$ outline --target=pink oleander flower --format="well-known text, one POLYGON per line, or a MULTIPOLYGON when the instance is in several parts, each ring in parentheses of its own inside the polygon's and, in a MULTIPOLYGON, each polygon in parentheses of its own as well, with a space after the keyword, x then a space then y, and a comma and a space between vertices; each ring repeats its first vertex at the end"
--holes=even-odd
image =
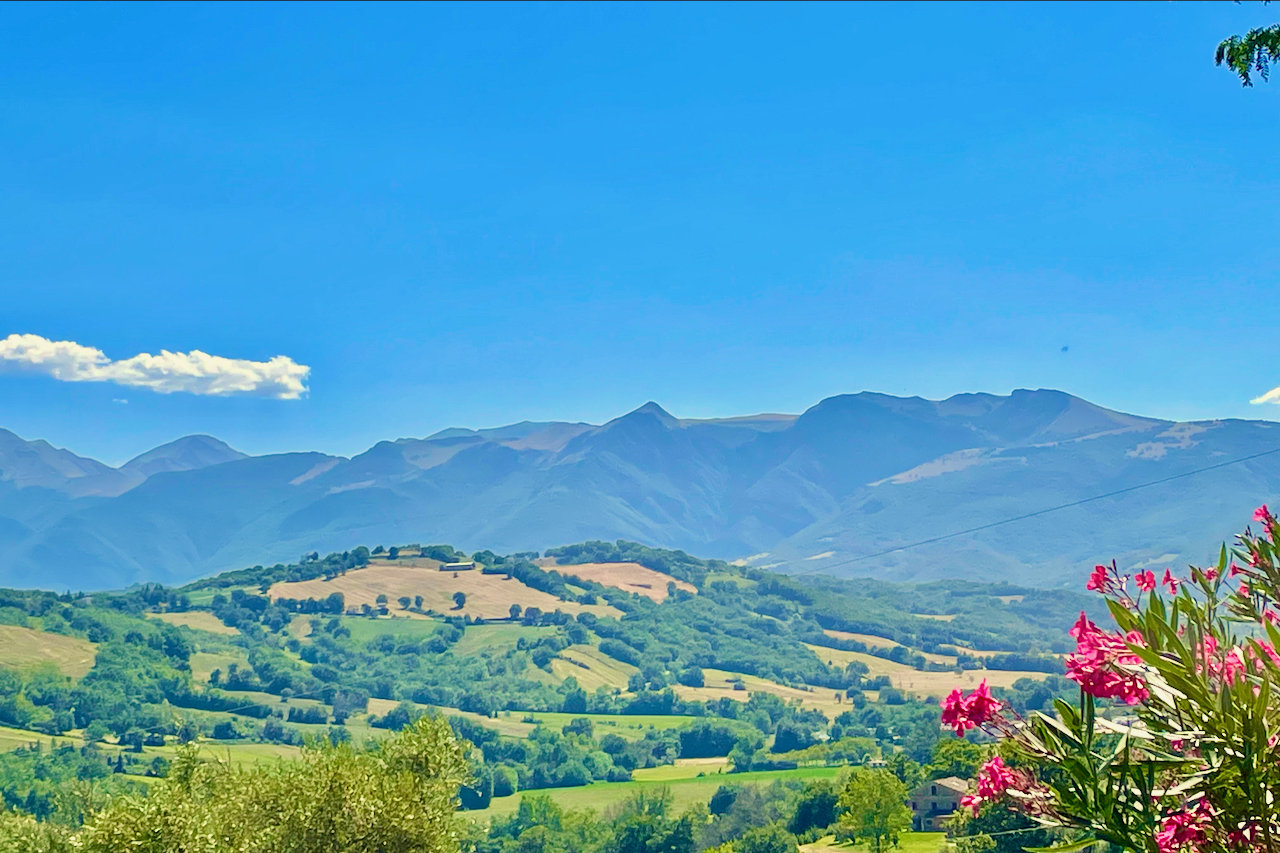
POLYGON ((1219 574, 1218 570, 1214 567, 1209 567, 1203 570, 1203 575, 1206 581, 1212 583, 1218 578, 1219 574))
POLYGON ((1250 588, 1247 582, 1242 581, 1239 585, 1237 593, 1240 597, 1246 599, 1250 597, 1250 588))
POLYGON ((1008 790, 1024 788, 1026 783, 1017 773, 1006 766, 1000 756, 995 756, 989 760, 979 769, 976 787, 976 793, 967 795, 961 799, 961 806, 970 808, 976 818, 982 804, 996 800, 1003 796, 1008 790))
POLYGON ((1166 568, 1161 583, 1168 588, 1170 594, 1176 594, 1180 582, 1172 576, 1170 569, 1166 568))
MULTIPOLYGON (((1280 654, 1269 641, 1260 640, 1255 642, 1257 647, 1261 649, 1263 654, 1276 667, 1280 668, 1280 654)), ((1264 667, 1262 656, 1258 655, 1253 646, 1248 647, 1248 654, 1255 662, 1255 669, 1260 672, 1264 667)))
POLYGON ((1253 515, 1254 521, 1262 523, 1270 523, 1272 518, 1267 505, 1263 504, 1256 508, 1253 515))
POLYGON ((1065 663, 1066 676, 1079 684, 1084 691, 1097 698, 1117 698, 1130 705, 1140 704, 1150 696, 1143 681, 1137 675, 1123 671, 1118 667, 1139 665, 1141 661, 1133 652, 1129 645, 1145 646, 1144 638, 1135 631, 1123 637, 1102 631, 1082 612, 1077 622, 1069 632, 1077 641, 1077 652, 1067 656, 1065 663))
POLYGON ((1244 655, 1240 647, 1234 647, 1223 657, 1222 674, 1223 680, 1228 684, 1233 684, 1244 675, 1246 668, 1244 655))
POLYGON ((1236 564, 1232 563, 1229 567, 1228 573, 1228 577, 1233 578, 1240 574, 1244 574, 1244 570, 1236 564))
POLYGON ((993 697, 984 679, 970 695, 965 697, 957 687, 939 704, 942 709, 941 722, 945 725, 953 728, 956 735, 962 737, 969 730, 994 720, 1003 706, 1001 702, 993 697))
POLYGON ((1086 589, 1092 591, 1107 592, 1111 586, 1108 567, 1103 565, 1096 565, 1087 582, 1086 589))
POLYGON ((1134 576, 1136 587, 1143 592, 1152 592, 1156 586, 1156 579, 1153 571, 1148 570, 1139 572, 1134 576))
POLYGON ((1179 853, 1188 849, 1194 851, 1201 849, 1208 840, 1208 830, 1212 816, 1212 809, 1203 800, 1192 809, 1175 812, 1165 817, 1155 835, 1155 840, 1161 853, 1179 853))
POLYGON ((957 737, 963 737, 969 729, 976 728, 976 724, 968 718, 965 702, 961 691, 957 687, 939 704, 942 709, 941 720, 943 725, 952 727, 957 737))

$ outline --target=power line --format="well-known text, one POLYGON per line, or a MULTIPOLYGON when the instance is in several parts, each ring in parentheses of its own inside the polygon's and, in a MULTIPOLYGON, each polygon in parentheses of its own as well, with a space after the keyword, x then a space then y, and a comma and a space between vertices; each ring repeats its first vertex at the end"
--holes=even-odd
POLYGON ((920 540, 880 551, 856 556, 809 570, 791 573, 791 576, 825 573, 835 568, 877 558, 931 544, 944 541, 1066 509, 1117 496, 1237 464, 1280 453, 1280 447, 1226 461, 1100 494, 938 536, 920 540))

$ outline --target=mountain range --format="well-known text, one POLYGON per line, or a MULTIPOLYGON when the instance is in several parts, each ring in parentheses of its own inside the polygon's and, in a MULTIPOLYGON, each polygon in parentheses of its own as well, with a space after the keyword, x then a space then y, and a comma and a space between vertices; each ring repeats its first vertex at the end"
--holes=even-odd
POLYGON ((962 394, 938 401, 865 392, 828 398, 799 415, 764 414, 722 419, 679 419, 652 402, 606 423, 527 422, 491 429, 450 429, 425 437, 385 441, 350 459, 310 451, 249 457, 212 436, 189 436, 149 451, 117 468, 0 429, 0 585, 82 589, 115 588, 142 581, 178 582, 217 571, 295 559, 304 552, 343 550, 358 545, 446 542, 465 549, 534 550, 590 539, 625 539, 792 571, 921 580, 956 576, 1046 586, 1075 585, 1094 563, 1115 558, 1124 566, 1162 566, 1209 559, 1280 485, 1280 426, 1277 422, 1236 420, 1176 422, 1115 412, 1057 390, 1018 390, 1009 395, 962 394))

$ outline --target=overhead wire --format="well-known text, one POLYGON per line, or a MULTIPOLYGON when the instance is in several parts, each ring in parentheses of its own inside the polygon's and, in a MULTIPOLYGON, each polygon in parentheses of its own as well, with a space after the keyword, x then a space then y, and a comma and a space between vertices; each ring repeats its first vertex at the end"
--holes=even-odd
POLYGON ((826 563, 813 569, 787 573, 792 577, 813 574, 825 574, 836 568, 878 558, 924 546, 960 537, 1063 510, 1122 495, 1211 471, 1280 453, 1280 447, 1225 461, 1080 499, 952 532, 857 556, 831 563, 826 563))

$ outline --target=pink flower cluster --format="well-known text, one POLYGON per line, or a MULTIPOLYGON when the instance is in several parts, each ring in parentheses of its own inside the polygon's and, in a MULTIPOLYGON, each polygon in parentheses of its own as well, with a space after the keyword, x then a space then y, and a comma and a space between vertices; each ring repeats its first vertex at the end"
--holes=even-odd
POLYGON ((1208 839, 1208 832, 1213 815, 1213 809, 1206 801, 1202 800, 1191 809, 1176 812, 1165 817, 1155 835, 1157 846, 1161 853, 1179 853, 1186 850, 1196 851, 1204 847, 1208 839))
POLYGON ((960 689, 955 689, 939 704, 942 709, 941 720, 943 724, 952 727, 957 737, 963 737, 967 731, 995 719, 1003 705, 992 696, 985 680, 967 697, 963 695, 960 689))
POLYGON ((995 756, 986 762, 979 770, 976 788, 976 793, 965 795, 961 800, 961 807, 971 809, 974 816, 977 816, 982 805, 1000 798, 1009 790, 1021 788, 1022 781, 1017 773, 1006 766, 1000 756, 995 756))
POLYGON ((1077 682, 1085 692, 1097 698, 1117 698, 1132 706, 1146 700, 1150 694, 1141 678, 1134 674, 1121 671, 1118 667, 1140 665, 1140 659, 1129 646, 1146 646, 1143 637, 1135 631, 1123 636, 1102 631, 1082 612, 1078 621, 1069 633, 1077 642, 1077 651, 1067 657, 1065 664, 1067 677, 1077 682))

